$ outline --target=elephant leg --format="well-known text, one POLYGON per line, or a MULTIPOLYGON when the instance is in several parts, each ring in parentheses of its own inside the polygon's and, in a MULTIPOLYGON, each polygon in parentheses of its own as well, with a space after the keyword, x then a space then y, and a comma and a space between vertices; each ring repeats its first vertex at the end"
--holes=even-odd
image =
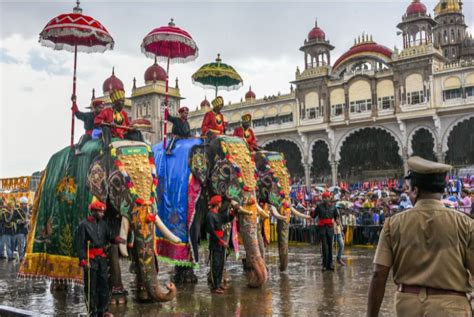
POLYGON ((288 265, 288 241, 289 229, 289 225, 288 223, 284 221, 278 220, 277 224, 278 242, 278 246, 280 262, 280 266, 279 267, 280 271, 284 271, 287 269, 288 265))
POLYGON ((249 287, 256 288, 261 287, 266 282, 268 275, 264 260, 260 253, 257 237, 257 223, 247 216, 241 215, 239 217, 240 230, 239 232, 242 238, 246 252, 246 257, 245 266, 249 268, 245 270, 249 287))
POLYGON ((184 284, 184 283, 188 284, 193 284, 197 283, 197 277, 194 273, 194 269, 192 268, 179 266, 175 266, 175 273, 172 279, 172 281, 176 284, 184 284))
POLYGON ((124 288, 122 282, 120 265, 119 258, 119 251, 117 245, 112 245, 110 249, 109 256, 110 283, 110 287, 112 295, 111 301, 111 305, 126 304, 126 298, 127 292, 124 288))

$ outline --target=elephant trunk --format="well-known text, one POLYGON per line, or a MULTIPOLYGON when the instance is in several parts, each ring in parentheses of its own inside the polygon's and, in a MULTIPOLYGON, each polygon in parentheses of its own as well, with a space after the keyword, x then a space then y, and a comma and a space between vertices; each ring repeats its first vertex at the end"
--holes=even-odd
POLYGON ((261 287, 266 282, 268 275, 265 263, 259 250, 257 236, 257 225, 255 220, 251 217, 240 214, 239 219, 240 228, 239 233, 242 238, 246 252, 246 274, 249 287, 256 288, 261 287))
POLYGON ((278 220, 277 223, 278 245, 280 264, 279 268, 282 272, 286 270, 288 266, 288 242, 289 226, 288 222, 280 220, 278 220))
POLYGON ((149 294, 150 294, 151 298, 154 302, 167 302, 173 300, 176 296, 176 288, 174 284, 169 282, 166 286, 168 292, 163 292, 160 287, 160 286, 156 284, 156 280, 155 278, 155 282, 151 281, 147 281, 146 283, 146 287, 149 294))

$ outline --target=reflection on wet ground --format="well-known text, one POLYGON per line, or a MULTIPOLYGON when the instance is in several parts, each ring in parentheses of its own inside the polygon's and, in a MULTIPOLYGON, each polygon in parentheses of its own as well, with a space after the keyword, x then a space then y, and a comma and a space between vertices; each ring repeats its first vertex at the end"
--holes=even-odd
MULTIPOLYGON (((286 316, 365 316, 368 287, 371 272, 374 249, 362 248, 348 248, 345 252, 346 267, 336 267, 335 272, 322 272, 320 268, 321 261, 318 246, 291 246, 288 271, 281 274, 278 269, 278 255, 276 245, 271 245, 267 253, 266 260, 269 271, 269 281, 263 289, 251 289, 247 288, 241 265, 232 255, 227 264, 227 269, 233 279, 231 289, 224 295, 211 295, 207 283, 208 264, 202 262, 201 269, 196 272, 199 278, 198 284, 179 287, 177 298, 171 302, 160 304, 142 304, 134 301, 133 275, 128 272, 129 262, 123 261, 122 266, 125 284, 130 293, 127 306, 110 308, 115 316, 160 316, 164 315, 181 316, 261 316, 281 315, 286 316)), ((67 292, 57 292, 52 294, 49 290, 49 282, 41 281, 26 281, 16 279, 17 262, 9 262, 2 260, 0 264, 0 305, 7 305, 40 313, 45 315, 66 316, 75 316, 86 313, 82 295, 82 286, 71 287, 67 292)), ((380 316, 394 316, 393 297, 395 287, 391 279, 388 283, 380 316)), ((174 267, 161 263, 160 281, 164 284, 170 277, 174 267)))

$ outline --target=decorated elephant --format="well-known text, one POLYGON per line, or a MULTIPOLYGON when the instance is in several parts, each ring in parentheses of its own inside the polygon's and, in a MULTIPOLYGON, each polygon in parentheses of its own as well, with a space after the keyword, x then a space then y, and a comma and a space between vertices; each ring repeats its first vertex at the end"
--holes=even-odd
POLYGON ((289 224, 290 217, 292 213, 296 216, 308 219, 309 217, 297 211, 292 205, 289 197, 290 191, 290 175, 286 166, 286 162, 282 153, 266 151, 259 151, 255 153, 255 160, 258 178, 258 194, 259 202, 267 205, 271 215, 277 219, 277 226, 278 246, 280 263, 279 267, 281 271, 286 271, 288 264, 288 246, 289 224))
MULTIPOLYGON (((227 136, 220 136, 213 139, 207 144, 202 146, 202 140, 180 140, 175 145, 172 155, 167 156, 161 145, 154 146, 156 164, 159 178, 158 197, 158 213, 165 223, 175 235, 182 239, 188 239, 186 244, 174 244, 160 235, 158 239, 159 253, 171 255, 174 264, 192 267, 199 261, 198 246, 199 233, 206 223, 203 222, 208 211, 207 202, 209 197, 217 194, 222 196, 224 209, 228 209, 232 206, 239 211, 237 218, 238 226, 238 235, 242 240, 246 253, 246 274, 249 287, 261 287, 267 279, 267 271, 264 260, 258 246, 257 237, 257 216, 263 212, 257 203, 256 195, 257 185, 255 163, 245 141, 239 138, 227 136)), ((233 245, 238 251, 238 243, 235 235, 237 226, 234 221, 233 230, 233 245)))
POLYGON ((127 240, 127 245, 112 246, 108 253, 109 257, 113 302, 125 302, 125 292, 122 284, 119 262, 119 252, 124 256, 131 256, 134 269, 137 275, 137 296, 139 300, 166 301, 172 300, 176 294, 176 289, 172 283, 167 284, 168 292, 162 292, 157 282, 158 266, 155 242, 155 226, 170 240, 179 242, 179 239, 170 232, 156 215, 155 190, 157 182, 151 149, 146 143, 130 141, 116 141, 111 144, 110 153, 102 155, 100 151, 102 146, 100 141, 93 140, 86 143, 82 148, 83 155, 76 156, 70 148, 66 148, 54 155, 50 160, 43 174, 35 199, 31 224, 33 233, 28 238, 26 257, 20 268, 19 275, 25 277, 42 277, 62 282, 75 282, 82 283, 82 271, 74 248, 73 237, 79 222, 88 215, 87 207, 94 196, 107 204, 106 219, 112 232, 127 240))

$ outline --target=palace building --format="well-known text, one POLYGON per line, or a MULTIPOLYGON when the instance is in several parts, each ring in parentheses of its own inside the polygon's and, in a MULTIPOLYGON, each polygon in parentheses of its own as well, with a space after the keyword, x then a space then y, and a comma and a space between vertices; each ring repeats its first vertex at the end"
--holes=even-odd
MULTIPOLYGON (((474 172, 474 41, 467 31, 461 0, 440 0, 431 16, 421 0, 413 0, 407 7, 397 27, 401 36, 401 48, 390 49, 368 34, 358 35, 348 50, 335 60, 331 58, 332 45, 326 32, 316 23, 306 36, 300 49, 303 56, 303 65, 297 68, 288 93, 259 97, 249 88, 241 102, 226 104, 223 110, 227 123, 227 134, 232 134, 234 128, 238 126, 244 113, 252 113, 253 129, 260 145, 267 149, 283 152, 287 158, 290 174, 305 179, 307 183, 336 183, 340 180, 348 181, 371 180, 402 176, 406 171, 406 161, 409 156, 416 155, 454 165, 460 173, 474 172)), ((126 100, 126 109, 133 118, 145 118, 151 122, 152 131, 144 133, 146 139, 154 145, 162 140, 166 72, 156 62, 145 71, 145 84, 139 87, 134 79, 131 97, 126 100)), ((189 121, 194 134, 199 135, 203 114, 211 109, 209 100, 204 100, 198 110, 189 113, 189 121)), ((176 79, 175 87, 170 87, 170 114, 176 113, 182 99, 176 79)), ((108 92, 112 87, 124 85, 114 74, 103 85, 104 100, 109 101, 108 92)))
MULTIPOLYGON (((297 68, 292 84, 296 87, 287 94, 279 94, 258 99, 250 88, 243 101, 226 105, 222 111, 228 123, 227 133, 232 133, 233 128, 238 125, 242 114, 251 113, 253 117, 253 128, 260 144, 267 149, 281 151, 286 155, 291 174, 305 178, 307 185, 311 182, 326 182, 336 184, 338 180, 352 181, 399 177, 406 173, 406 160, 411 155, 419 155, 429 159, 452 164, 462 170, 474 166, 474 41, 468 33, 462 10, 462 2, 458 0, 441 0, 434 9, 434 18, 429 14, 425 5, 418 0, 412 0, 397 26, 403 42, 403 48, 392 50, 380 44, 371 35, 363 34, 356 38, 352 46, 335 61, 331 59, 332 46, 329 37, 317 23, 309 32, 300 49, 304 56, 302 68, 297 68)), ((191 127, 198 133, 204 113, 209 110, 209 104, 205 99, 199 109, 189 115, 191 127)))

